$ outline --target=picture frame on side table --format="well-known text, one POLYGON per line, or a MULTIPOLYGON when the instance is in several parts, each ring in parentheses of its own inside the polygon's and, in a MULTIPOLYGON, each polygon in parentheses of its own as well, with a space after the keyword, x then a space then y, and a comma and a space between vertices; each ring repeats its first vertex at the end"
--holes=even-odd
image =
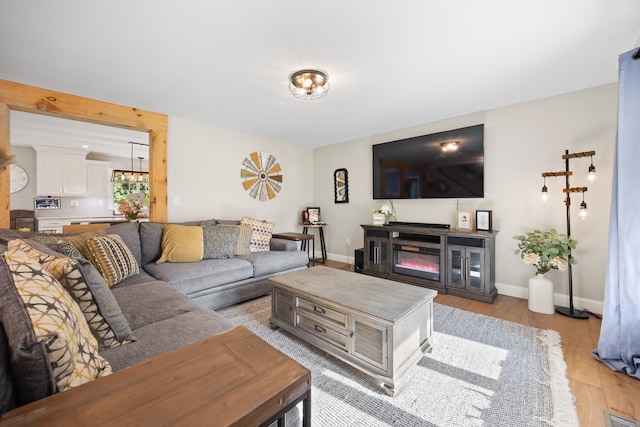
POLYGON ((312 224, 319 223, 320 221, 320 208, 318 207, 307 207, 308 217, 308 222, 312 224))
POLYGON ((476 217, 475 222, 477 231, 486 231, 488 232, 492 231, 492 210, 476 210, 475 215, 476 217))
POLYGON ((462 211, 458 210, 456 216, 457 219, 456 224, 456 230, 472 230, 472 226, 471 213, 470 211, 462 211))

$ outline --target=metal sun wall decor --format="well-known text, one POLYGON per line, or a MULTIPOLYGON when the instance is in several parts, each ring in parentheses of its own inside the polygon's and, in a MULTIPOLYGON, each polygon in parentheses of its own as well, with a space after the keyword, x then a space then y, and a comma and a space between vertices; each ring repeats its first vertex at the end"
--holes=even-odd
POLYGON ((259 152, 257 151, 250 154, 242 163, 241 176, 243 180, 242 184, 245 190, 248 191, 250 196, 261 201, 271 200, 280 192, 283 179, 281 167, 274 156, 266 152, 259 152))

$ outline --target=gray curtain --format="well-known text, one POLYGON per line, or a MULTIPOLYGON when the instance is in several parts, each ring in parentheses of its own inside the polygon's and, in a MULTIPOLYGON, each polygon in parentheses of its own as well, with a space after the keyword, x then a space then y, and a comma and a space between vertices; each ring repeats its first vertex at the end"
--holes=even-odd
POLYGON ((640 55, 640 49, 635 49, 619 56, 619 96, 617 136, 613 175, 613 183, 608 254, 602 326, 597 349, 592 351, 593 355, 612 369, 624 372, 633 377, 640 378, 640 192, 638 186, 640 176, 640 58, 633 58, 640 55))

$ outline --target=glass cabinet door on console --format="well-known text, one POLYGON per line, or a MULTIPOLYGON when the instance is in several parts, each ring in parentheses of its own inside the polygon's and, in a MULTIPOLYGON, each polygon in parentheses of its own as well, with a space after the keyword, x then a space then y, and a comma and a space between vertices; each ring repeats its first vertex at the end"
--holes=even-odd
POLYGON ((486 272, 484 266, 485 249, 480 248, 468 247, 462 246, 448 245, 448 286, 467 290, 482 293, 486 292, 486 272))
POLYGON ((388 257, 389 247, 389 237, 387 232, 372 230, 367 230, 365 234, 365 270, 387 273, 389 272, 389 261, 388 257))

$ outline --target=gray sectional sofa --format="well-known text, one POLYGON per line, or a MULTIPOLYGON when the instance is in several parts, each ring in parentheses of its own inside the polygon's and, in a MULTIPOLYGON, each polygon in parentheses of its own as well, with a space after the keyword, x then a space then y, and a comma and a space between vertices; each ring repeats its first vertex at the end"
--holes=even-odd
MULTIPOLYGON (((294 242, 272 238, 270 251, 253 253, 228 259, 207 259, 192 263, 154 263, 161 251, 162 223, 122 223, 106 229, 107 234, 118 234, 133 254, 140 267, 140 272, 125 279, 111 288, 110 296, 116 300, 108 310, 122 314, 128 323, 126 331, 136 338, 133 342, 100 350, 99 354, 109 362, 113 371, 119 370, 208 336, 229 330, 232 326, 213 310, 269 293, 271 289, 268 278, 275 275, 306 268, 308 261, 307 253, 298 250, 294 242)), ((0 414, 57 392, 48 359, 41 343, 36 343, 34 333, 25 320, 24 310, 4 259, 0 257, 0 385, 0 414)), ((0 228, 0 255, 4 253, 10 240, 19 238, 39 249, 53 251, 33 239, 34 235, 0 228)), ((84 268, 94 268, 83 259, 84 268)))

